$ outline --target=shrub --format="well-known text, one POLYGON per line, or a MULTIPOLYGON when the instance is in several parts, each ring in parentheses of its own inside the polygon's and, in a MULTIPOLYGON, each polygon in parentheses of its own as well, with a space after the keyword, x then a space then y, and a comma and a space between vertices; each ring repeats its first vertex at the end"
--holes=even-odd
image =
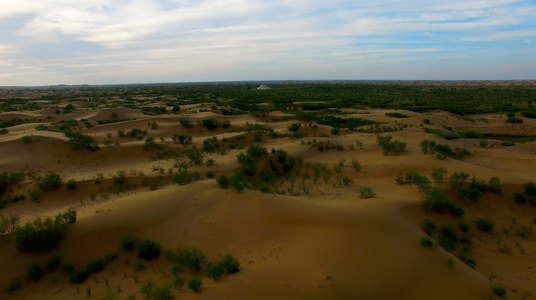
POLYGON ((17 229, 18 225, 20 222, 20 216, 14 216, 10 214, 8 217, 3 216, 5 215, 0 215, 0 235, 6 233, 13 233, 17 229))
POLYGON ((87 278, 87 274, 85 272, 81 271, 72 271, 72 272, 68 274, 69 283, 74 284, 80 284, 84 282, 87 278))
POLYGON ((442 228, 441 227, 440 245, 443 249, 450 252, 454 250, 455 249, 458 238, 456 233, 455 230, 450 227, 447 226, 442 228))
POLYGON ((230 184, 230 180, 228 176, 226 175, 220 175, 216 180, 216 181, 221 188, 228 188, 230 184))
POLYGON ((188 283, 188 288, 194 291, 195 292, 199 292, 202 286, 202 281, 201 279, 196 277, 197 278, 192 278, 188 283))
POLYGON ((44 266, 47 271, 50 272, 56 271, 59 267, 61 263, 61 256, 57 254, 50 256, 49 259, 45 262, 45 266, 44 266))
POLYGON ((360 192, 361 198, 374 198, 376 194, 374 192, 372 188, 373 187, 368 186, 364 186, 360 188, 360 192))
POLYGON ((209 262, 207 265, 207 271, 206 273, 207 277, 211 278, 216 281, 224 274, 225 270, 224 266, 218 261, 219 262, 209 262))
POLYGON ((300 129, 301 125, 302 124, 296 123, 291 124, 289 127, 288 125, 288 130, 293 131, 291 132, 296 132, 300 129))
POLYGON ((536 196, 536 184, 535 184, 532 182, 526 182, 528 183, 524 184, 524 193, 529 196, 536 196))
POLYGON ((392 141, 392 136, 386 136, 378 135, 377 138, 377 143, 382 147, 384 155, 390 154, 397 155, 406 152, 407 143, 402 141, 392 141))
POLYGON ((477 226, 478 229, 483 232, 489 233, 493 232, 494 226, 494 221, 488 218, 478 218, 475 222, 477 226))
POLYGON ((102 270, 103 270, 105 265, 103 260, 102 259, 98 259, 88 263, 86 267, 84 272, 88 275, 98 272, 102 270))
POLYGON ((77 187, 77 183, 75 179, 71 179, 66 182, 66 188, 69 190, 75 190, 77 187))
POLYGON ((179 264, 187 267, 192 271, 199 271, 206 262, 206 257, 204 253, 200 249, 196 248, 184 249, 186 248, 182 248, 170 253, 169 258, 179 264))
POLYGON ((220 262, 223 266, 227 272, 227 273, 232 274, 237 273, 239 270, 239 265, 240 267, 239 261, 230 254, 227 254, 221 257, 220 262))
POLYGON ((515 202, 520 203, 526 203, 527 200, 526 199, 525 195, 521 193, 516 192, 514 195, 514 198, 515 202))
POLYGON ((432 221, 431 220, 426 220, 423 226, 423 229, 424 231, 427 235, 432 236, 433 232, 437 229, 437 225, 432 221))
POLYGON ((160 247, 158 243, 149 239, 145 239, 143 240, 137 244, 138 253, 138 257, 141 259, 150 260, 159 257, 160 253, 160 247))
POLYGON ((219 125, 219 123, 216 119, 210 118, 206 119, 204 119, 201 121, 202 125, 206 127, 207 129, 212 130, 216 129, 219 125))
POLYGON ((181 118, 180 120, 179 118, 179 123, 183 126, 187 128, 189 128, 193 127, 193 125, 191 121, 189 119, 185 118, 181 118))
POLYGON ((352 160, 351 163, 354 168, 357 171, 355 172, 359 172, 361 169, 361 164, 356 160, 352 160))
POLYGON ((31 263, 27 268, 26 273, 27 279, 31 281, 37 281, 42 278, 43 272, 43 271, 41 267, 36 263, 31 263))
POLYGON ((47 192, 48 191, 54 191, 61 187, 61 179, 60 175, 57 174, 52 172, 47 172, 47 173, 43 175, 37 179, 37 185, 41 191, 47 192))
POLYGON ((447 194, 445 190, 437 187, 433 187, 426 190, 424 196, 425 203, 424 207, 426 211, 434 211, 441 214, 448 213, 455 217, 461 216, 465 213, 462 207, 459 206, 450 199, 447 194))
POLYGON ((127 233, 120 238, 119 247, 120 249, 130 251, 135 249, 137 244, 138 244, 139 238, 136 236, 130 233, 127 233))
POLYGON ((417 186, 419 190, 425 190, 429 188, 430 186, 430 180, 425 176, 418 173, 414 173, 412 174, 411 183, 417 186))
POLYGON ((431 238, 426 236, 425 236, 420 239, 420 243, 424 246, 429 247, 433 247, 434 245, 434 244, 431 238))
POLYGON ((491 177, 489 180, 488 189, 493 192, 499 195, 502 195, 502 191, 503 192, 500 180, 498 177, 491 177))
MULTIPOLYGON (((49 217, 45 219, 38 218, 31 222, 27 222, 21 229, 16 232, 15 240, 15 244, 18 250, 22 251, 41 252, 49 251, 57 247, 60 241, 64 236, 72 219, 68 216, 76 215, 75 211, 68 211, 67 213, 59 214, 53 219, 49 217)), ((73 222, 76 221, 76 216, 73 222)))
POLYGON ((503 297, 505 296, 507 292, 505 288, 501 286, 497 285, 493 285, 491 288, 493 293, 501 297, 503 297))
POLYGON ((442 182, 446 179, 447 171, 445 168, 434 168, 433 172, 432 170, 432 175, 431 175, 434 182, 438 184, 442 182))

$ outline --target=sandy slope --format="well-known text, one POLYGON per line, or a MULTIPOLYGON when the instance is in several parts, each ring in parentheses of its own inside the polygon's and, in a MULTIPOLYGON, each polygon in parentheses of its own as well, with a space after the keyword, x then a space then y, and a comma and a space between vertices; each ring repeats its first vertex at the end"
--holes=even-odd
MULTIPOLYGON (((62 189, 53 193, 45 193, 38 204, 25 199, 0 211, 21 215, 24 220, 56 214, 66 207, 78 210, 78 219, 57 251, 69 261, 82 265, 107 253, 116 252, 119 238, 128 231, 156 240, 166 248, 195 246, 201 248, 211 257, 230 252, 240 260, 242 271, 217 282, 205 278, 205 289, 198 295, 184 289, 176 294, 183 298, 270 299, 479 299, 490 294, 490 279, 518 291, 519 295, 535 286, 536 246, 533 235, 521 241, 524 253, 520 254, 515 238, 500 232, 503 227, 512 226, 513 218, 519 223, 529 224, 536 212, 529 206, 516 206, 512 199, 513 193, 521 190, 521 184, 536 177, 534 142, 506 148, 479 148, 477 140, 466 139, 449 141, 424 133, 420 127, 423 118, 430 118, 433 123, 468 129, 471 123, 443 113, 428 115, 405 112, 410 118, 396 121, 410 125, 405 130, 389 134, 408 143, 408 152, 400 156, 384 156, 376 142, 376 134, 346 133, 333 139, 314 136, 330 132, 330 127, 307 128, 309 136, 303 139, 266 139, 264 145, 268 148, 283 149, 307 161, 327 163, 330 167, 342 158, 347 160, 342 174, 353 179, 355 183, 345 188, 319 182, 309 194, 296 197, 220 189, 212 179, 184 186, 168 185, 154 192, 140 185, 141 178, 134 173, 141 170, 147 176, 156 177, 152 167, 173 168, 173 159, 154 161, 149 157, 156 152, 141 150, 142 141, 117 137, 116 130, 147 129, 149 136, 166 139, 167 148, 182 151, 184 147, 169 142, 173 133, 194 135, 194 145, 202 149, 202 140, 209 136, 230 137, 238 134, 220 128, 212 132, 197 124, 188 130, 178 123, 179 116, 150 117, 129 109, 75 112, 75 118, 86 118, 94 123, 116 113, 119 118, 137 118, 130 121, 97 126, 82 131, 103 144, 108 132, 113 133, 112 141, 120 144, 94 151, 72 151, 62 134, 36 131, 28 124, 12 129, 9 134, 0 137, 0 166, 7 171, 29 169, 35 172, 54 171, 80 182, 76 191, 62 189), (440 248, 429 249, 420 245, 419 240, 424 234, 420 228, 425 219, 435 218, 438 223, 457 225, 457 221, 447 216, 432 215, 423 211, 421 196, 416 187, 395 185, 394 178, 397 173, 415 171, 429 175, 434 167, 445 167, 450 173, 464 171, 484 179, 497 175, 505 185, 504 197, 487 195, 481 202, 464 208, 471 217, 490 216, 496 220, 497 232, 489 237, 473 230, 474 252, 479 262, 475 271, 457 260, 453 269, 448 266, 447 259, 453 256, 440 248), (424 137, 455 147, 465 147, 477 153, 463 162, 450 159, 441 160, 420 151, 419 143, 424 137), (105 193, 111 177, 119 170, 130 171, 127 179, 138 184, 138 189, 90 201, 90 193, 105 193), (349 146, 361 141, 364 149, 319 151, 306 143, 311 139, 349 146), (372 186, 378 197, 370 199, 359 199, 359 186, 372 186), (496 251, 499 239, 515 253, 508 255, 496 251), (356 172, 348 163, 355 158, 362 164, 362 171, 356 172), (98 186, 93 182, 98 173, 103 173, 105 181, 98 186), (33 135, 37 139, 29 144, 22 142, 22 136, 33 135), (148 129, 147 121, 160 124, 156 130, 148 129)), ((143 281, 153 279, 162 282, 169 279, 169 264, 162 257, 141 272, 132 268, 135 260, 132 254, 121 253, 120 258, 78 287, 67 284, 65 276, 56 273, 48 275, 38 283, 23 283, 23 287, 8 297, 15 299, 60 299, 87 298, 84 291, 90 286, 93 297, 103 298, 111 290, 104 285, 105 279, 114 287, 121 287, 121 298, 139 290, 143 281), (135 274, 140 278, 138 284, 133 281, 135 274)), ((9 282, 24 272, 29 262, 43 263, 49 255, 25 254, 15 250, 13 236, 0 238, 0 289, 4 290, 9 282)), ((213 169, 218 173, 230 173, 237 167, 236 156, 240 150, 231 150, 225 155, 211 154, 217 163, 213 169)), ((181 115, 195 121, 207 117, 231 120, 233 128, 256 122, 252 116, 225 117, 209 113, 181 115)), ((394 122, 379 110, 355 116, 386 122, 394 122)), ((284 133, 292 121, 261 123, 284 133)), ((16 190, 22 193, 36 187, 28 179, 16 190)), ((489 117, 490 128, 499 128, 503 121, 489 117)), ((203 175, 210 168, 193 167, 203 175)))

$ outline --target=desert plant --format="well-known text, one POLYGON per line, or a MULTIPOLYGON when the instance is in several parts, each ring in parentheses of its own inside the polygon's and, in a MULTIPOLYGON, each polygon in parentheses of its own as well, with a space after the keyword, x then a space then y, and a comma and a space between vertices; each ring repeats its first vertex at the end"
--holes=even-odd
POLYGON ((425 233, 429 236, 432 236, 433 232, 437 229, 437 225, 432 221, 431 220, 427 220, 423 225, 423 229, 425 233))
POLYGON ((433 247, 434 245, 434 244, 431 238, 427 236, 425 236, 420 239, 421 246, 422 245, 428 247, 433 247))
POLYGON ((216 281, 224 274, 225 270, 224 266, 218 261, 215 261, 207 263, 207 269, 206 273, 207 277, 208 277, 216 281))
POLYGON ((66 188, 69 190, 75 190, 77 187, 77 183, 75 179, 69 179, 66 183, 66 188))
POLYGON ((47 173, 41 176, 37 179, 37 185, 41 191, 47 192, 50 191, 54 191, 61 187, 61 177, 57 173, 51 172, 47 172, 47 173))
POLYGON ((492 292, 498 296, 503 297, 505 296, 507 292, 505 288, 499 285, 492 285, 491 290, 492 288, 492 292))
POLYGON ((52 272, 58 269, 61 263, 61 256, 57 254, 53 254, 45 263, 45 268, 48 272, 52 272))
POLYGON ((221 188, 228 188, 230 184, 230 180, 228 176, 226 175, 220 175, 216 180, 216 181, 221 188))
POLYGON ((30 263, 32 264, 28 265, 26 272, 27 279, 30 281, 38 281, 43 275, 43 271, 40 265, 36 263, 30 263))
POLYGON ((458 206, 454 201, 449 198, 445 190, 437 187, 431 187, 425 191, 424 196, 423 195, 425 202, 424 207, 426 211, 434 211, 441 214, 448 213, 455 217, 461 216, 465 213, 462 207, 458 206))
POLYGON ((436 184, 440 184, 441 182, 445 181, 447 173, 447 170, 444 168, 434 168, 434 170, 432 172, 432 178, 436 184))
POLYGON ((194 277, 196 278, 192 278, 188 283, 188 288, 194 291, 195 292, 199 292, 202 287, 202 281, 200 278, 194 277))
POLYGON ((493 232, 494 226, 494 221, 488 218, 479 218, 475 220, 475 224, 476 223, 478 229, 483 232, 489 233, 493 232))
POLYGON ((206 262, 206 257, 204 253, 200 249, 196 248, 181 248, 168 254, 168 257, 175 262, 190 269, 192 271, 199 271, 206 262))
POLYGON ((368 186, 364 186, 360 188, 360 192, 361 198, 374 198, 376 195, 373 190, 372 187, 368 186))
POLYGON ((149 239, 145 239, 137 243, 136 247, 138 250, 138 257, 141 259, 149 260, 157 258, 160 254, 161 250, 159 244, 149 239))
MULTIPOLYGON (((18 250, 23 251, 42 252, 49 251, 57 247, 60 241, 66 233, 69 224, 73 224, 71 222, 73 214, 76 216, 76 212, 72 211, 68 211, 67 213, 59 214, 53 219, 49 217, 44 219, 38 218, 34 221, 28 222, 16 232, 15 239, 15 244, 18 250)), ((74 221, 76 221, 76 217, 74 217, 74 221)))
POLYGON ((352 160, 351 163, 354 168, 357 171, 355 172, 359 172, 361 169, 361 164, 356 160, 352 160))
POLYGON ((536 196, 536 184, 532 182, 526 182, 528 183, 524 184, 524 193, 529 196, 536 196))
POLYGON ((441 228, 440 243, 441 248, 445 250, 450 252, 454 250, 456 246, 458 239, 457 235, 454 229, 450 227, 446 226, 441 228))
POLYGON ((136 236, 130 233, 127 233, 120 238, 119 247, 120 249, 130 251, 135 249, 139 241, 139 238, 136 236))
POLYGON ((516 192, 514 195, 514 201, 518 203, 525 203, 527 201, 525 195, 521 193, 516 192))
POLYGON ((489 190, 499 195, 502 195, 502 191, 503 192, 500 180, 498 177, 491 177, 487 186, 489 190))
POLYGON ((0 215, 0 235, 4 233, 8 233, 7 234, 15 232, 20 222, 20 216, 14 216, 11 214, 7 217, 3 216, 5 215, 0 215))
POLYGON ((228 273, 231 274, 237 273, 239 270, 240 265, 238 260, 230 254, 226 254, 221 257, 220 262, 228 273))

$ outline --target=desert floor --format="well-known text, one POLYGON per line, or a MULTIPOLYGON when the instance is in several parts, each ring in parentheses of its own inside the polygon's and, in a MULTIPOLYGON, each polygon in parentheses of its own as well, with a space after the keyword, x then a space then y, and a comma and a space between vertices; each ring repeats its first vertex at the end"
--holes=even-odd
MULTIPOLYGON (((377 134, 346 131, 330 138, 330 127, 285 119, 283 113, 272 113, 261 119, 248 115, 231 117, 196 111, 200 106, 191 106, 189 114, 148 116, 137 110, 123 108, 80 111, 57 115, 53 110, 1 113, 0 119, 36 118, 42 121, 10 127, 8 134, 0 135, 0 170, 33 172, 38 175, 48 171, 59 173, 65 182, 73 177, 79 185, 72 191, 63 186, 55 192, 43 192, 36 202, 27 197, 0 210, 3 215, 20 215, 22 223, 40 217, 53 216, 69 208, 77 211, 79 217, 55 251, 40 254, 21 252, 16 249, 14 235, 0 236, 0 299, 125 299, 129 294, 143 300, 139 290, 149 279, 161 284, 171 279, 169 262, 162 256, 139 267, 135 253, 119 250, 118 242, 126 232, 157 241, 163 248, 198 247, 212 259, 229 252, 240 261, 240 271, 215 281, 202 274, 203 288, 198 294, 185 287, 173 292, 176 299, 479 299, 494 297, 490 286, 499 285, 507 288, 507 299, 536 299, 536 237, 533 231, 536 209, 528 203, 519 204, 514 201, 514 193, 523 191, 523 184, 536 178, 536 141, 505 147, 498 141, 488 140, 484 146, 479 139, 446 140, 423 131, 424 119, 432 121, 426 127, 441 129, 445 126, 460 131, 536 134, 536 120, 528 119, 522 124, 507 124, 503 115, 481 115, 469 120, 444 112, 424 114, 402 111, 409 118, 395 119, 384 115, 391 110, 347 110, 352 116, 383 122, 387 125, 408 124, 403 130, 384 133, 407 143, 407 152, 400 155, 384 155, 376 140, 377 134), (286 134, 291 123, 300 123, 307 136, 299 138, 273 138, 265 133, 261 143, 268 149, 282 149, 306 162, 327 163, 331 177, 314 179, 314 169, 303 167, 292 191, 289 181, 282 183, 280 194, 220 188, 214 178, 207 178, 206 173, 231 174, 240 167, 235 157, 253 143, 253 133, 246 133, 240 129, 256 123, 286 134), (502 195, 485 192, 477 203, 462 203, 465 215, 460 218, 423 210, 423 194, 416 186, 396 184, 395 177, 399 172, 417 172, 430 178, 433 168, 447 168, 448 173, 465 172, 486 181, 491 177, 499 176, 504 191, 502 195), (143 150, 144 140, 117 136, 117 130, 129 131, 133 128, 142 128, 167 150, 202 149, 204 140, 213 137, 231 139, 242 134, 246 137, 242 146, 221 153, 204 153, 204 159, 214 159, 214 166, 191 166, 187 172, 199 172, 200 178, 189 184, 179 185, 172 180, 177 171, 174 158, 154 159, 158 149, 143 150), (456 228, 462 223, 469 224, 472 242, 471 256, 478 262, 474 270, 458 259, 458 250, 448 252, 439 247, 424 247, 419 240, 426 235, 421 227, 426 220, 433 220, 439 227, 448 225, 456 228), (69 284, 66 276, 59 271, 47 273, 37 283, 26 279, 26 268, 32 261, 43 265, 52 253, 59 253, 64 261, 81 266, 108 253, 118 253, 118 258, 80 284, 69 284), (71 119, 85 119, 94 124, 113 115, 128 121, 94 126, 80 131, 93 137, 100 146, 98 151, 72 150, 64 133, 35 130, 36 125, 71 119), (419 145, 423 139, 470 150, 473 154, 462 161, 423 153, 419 145), (207 117, 231 121, 231 127, 209 130, 196 122, 207 117), (123 170, 130 187, 116 193, 111 190, 114 175, 123 170), (496 229, 491 233, 480 232, 473 221, 481 217, 494 219, 496 229), (184 146, 172 142, 172 134, 193 135, 192 145, 184 146), (321 151, 314 147, 314 142, 342 146, 344 150, 328 149, 321 151), (377 196, 362 199, 360 188, 370 186, 377 196), (154 190, 142 184, 145 176, 161 184, 154 190), (187 129, 178 122, 179 118, 189 118, 194 125, 187 129), (17 280, 21 285, 8 295, 7 288, 17 280), (362 164, 359 172, 351 165, 353 159, 362 164), (524 226, 528 228, 525 236, 515 234, 524 226), (341 177, 351 178, 350 184, 340 184, 341 177), (343 163, 340 173, 334 171, 333 165, 343 163), (154 130, 147 124, 152 122, 159 124, 154 130)), ((30 177, 12 188, 11 194, 27 194, 37 186, 30 177)), ((448 182, 438 184, 448 189, 448 182)))

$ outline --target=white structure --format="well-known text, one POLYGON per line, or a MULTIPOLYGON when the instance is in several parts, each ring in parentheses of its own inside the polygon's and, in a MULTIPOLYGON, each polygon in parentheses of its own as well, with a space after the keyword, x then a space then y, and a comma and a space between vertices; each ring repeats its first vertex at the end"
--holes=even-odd
POLYGON ((266 85, 263 84, 256 89, 258 90, 270 90, 271 88, 266 85))

